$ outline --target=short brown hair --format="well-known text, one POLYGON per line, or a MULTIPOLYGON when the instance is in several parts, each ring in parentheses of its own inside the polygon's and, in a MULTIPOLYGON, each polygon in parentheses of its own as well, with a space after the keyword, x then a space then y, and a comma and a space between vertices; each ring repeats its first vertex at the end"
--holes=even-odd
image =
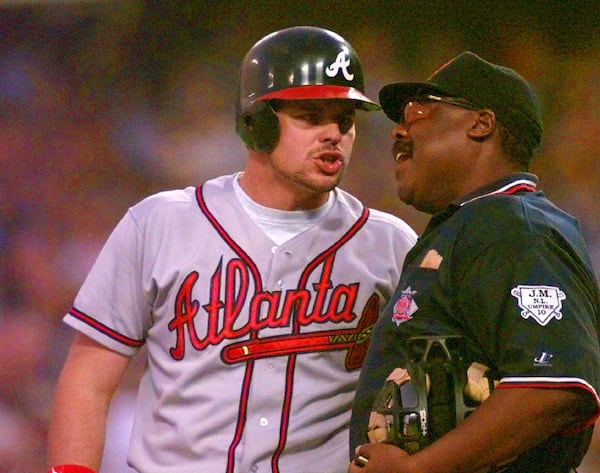
POLYGON ((519 164, 527 170, 533 157, 534 151, 530 142, 526 140, 520 140, 505 126, 501 123, 497 121, 502 148, 509 160, 519 164))

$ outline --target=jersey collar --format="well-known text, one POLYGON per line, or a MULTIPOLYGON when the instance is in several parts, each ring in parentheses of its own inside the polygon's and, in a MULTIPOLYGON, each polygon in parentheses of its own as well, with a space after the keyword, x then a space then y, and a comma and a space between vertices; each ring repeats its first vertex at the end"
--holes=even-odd
POLYGON ((538 179, 536 175, 529 173, 518 173, 503 178, 479 188, 472 192, 456 200, 451 205, 461 207, 478 199, 493 195, 502 194, 514 194, 518 192, 534 192, 537 187, 538 179))
POLYGON ((493 182, 481 187, 466 195, 461 197, 450 203, 446 209, 438 213, 433 215, 423 234, 424 235, 444 221, 449 218, 463 206, 469 203, 482 198, 494 195, 503 194, 514 194, 518 192, 532 192, 536 191, 538 180, 536 175, 529 173, 516 173, 493 182))

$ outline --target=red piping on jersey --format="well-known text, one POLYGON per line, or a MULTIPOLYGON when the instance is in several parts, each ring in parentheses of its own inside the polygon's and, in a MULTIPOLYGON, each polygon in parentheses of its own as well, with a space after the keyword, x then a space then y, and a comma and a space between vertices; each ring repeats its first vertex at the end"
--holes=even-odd
POLYGON ((504 192, 501 193, 506 194, 513 194, 519 191, 523 190, 529 192, 534 192, 537 188, 528 184, 519 184, 504 192))
MULTIPOLYGON (((285 392, 280 427, 280 440, 277 448, 273 455, 271 463, 273 473, 279 473, 278 461, 286 444, 293 389, 293 385, 295 366, 297 354, 293 354, 289 356, 286 374, 285 392)), ((315 258, 312 262, 307 265, 302 274, 298 284, 298 288, 305 288, 308 280, 308 276, 312 273, 314 269, 329 257, 337 252, 339 248, 348 242, 365 224, 369 216, 369 208, 363 207, 362 214, 347 232, 334 244, 315 258)), ((298 334, 300 330, 300 326, 294 317, 293 328, 292 334, 298 334)))
POLYGON ((526 179, 520 179, 493 191, 480 195, 474 197, 461 203, 460 206, 462 206, 466 204, 487 196, 495 195, 499 194, 510 195, 514 194, 520 191, 532 192, 536 191, 536 185, 533 181, 526 179))
POLYGON ((70 309, 69 314, 92 327, 100 332, 124 345, 132 347, 140 347, 144 344, 144 340, 138 340, 130 338, 117 332, 86 314, 73 307, 70 309))
MULTIPOLYGON (((196 189, 196 196, 199 207, 216 231, 232 250, 245 262, 253 276, 257 290, 262 291, 262 284, 260 272, 249 256, 228 234, 208 208, 204 199, 202 192, 202 185, 196 189)), ((235 464, 235 451, 241 440, 246 420, 248 400, 248 395, 250 387, 254 363, 251 359, 247 363, 240 395, 239 413, 233 440, 228 450, 228 459, 226 473, 233 473, 235 464)), ((250 339, 255 339, 258 335, 256 331, 250 331, 250 339)))
POLYGON ((583 381, 579 382, 575 380, 567 381, 562 381, 558 379, 555 381, 546 381, 536 380, 535 378, 527 381, 511 381, 513 380, 501 381, 496 387, 496 389, 529 388, 573 389, 571 388, 582 389, 590 393, 594 398, 596 402, 596 413, 587 420, 579 424, 573 428, 570 428, 562 432, 576 432, 595 423, 595 422, 600 416, 600 397, 593 387, 583 381))
POLYGON ((517 383, 505 382, 501 383, 494 389, 532 388, 559 389, 582 389, 593 395, 596 401, 596 411, 590 418, 560 431, 557 433, 565 435, 577 433, 587 427, 593 425, 600 416, 600 400, 597 393, 590 387, 582 383, 572 382, 521 382, 517 383))
POLYGON ((584 389, 589 392, 595 396, 595 393, 589 388, 582 383, 572 382, 563 382, 535 381, 533 380, 528 382, 515 382, 507 381, 501 382, 494 388, 497 389, 528 388, 543 388, 566 389, 575 388, 584 389))

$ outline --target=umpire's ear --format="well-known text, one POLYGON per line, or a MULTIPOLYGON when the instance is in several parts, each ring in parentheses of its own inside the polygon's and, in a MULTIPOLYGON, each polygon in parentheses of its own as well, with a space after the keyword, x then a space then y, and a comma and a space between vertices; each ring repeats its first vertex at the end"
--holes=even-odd
POLYGON ((490 136, 496 127, 496 117, 494 111, 487 109, 483 109, 474 112, 475 118, 467 132, 469 137, 475 140, 482 140, 490 136))

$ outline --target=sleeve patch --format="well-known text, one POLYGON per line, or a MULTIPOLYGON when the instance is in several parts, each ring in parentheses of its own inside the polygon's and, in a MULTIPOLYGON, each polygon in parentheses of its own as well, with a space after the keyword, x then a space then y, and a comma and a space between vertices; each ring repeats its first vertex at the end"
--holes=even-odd
POLYGON ((546 326, 553 318, 560 320, 562 317, 562 300, 566 299, 566 294, 557 287, 538 285, 540 286, 519 285, 511 290, 511 295, 517 299, 521 311, 521 315, 524 319, 531 318, 542 326, 546 326))

